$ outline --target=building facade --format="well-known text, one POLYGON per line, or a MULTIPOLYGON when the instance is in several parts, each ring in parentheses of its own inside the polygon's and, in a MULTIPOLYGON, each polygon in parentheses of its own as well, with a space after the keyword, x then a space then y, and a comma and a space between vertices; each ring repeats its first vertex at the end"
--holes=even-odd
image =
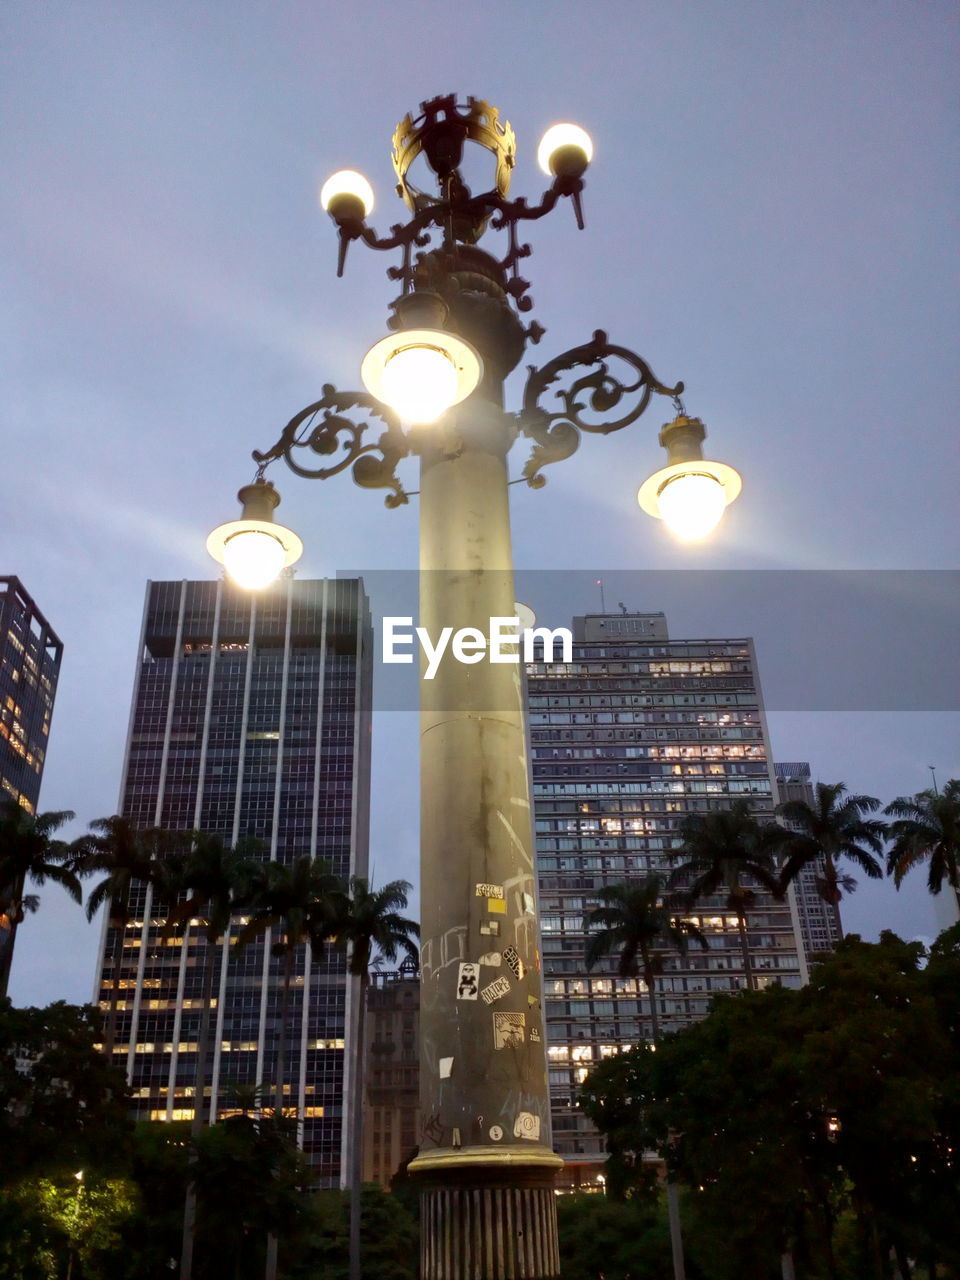
POLYGON ((388 971, 371 970, 367 998, 364 1109, 363 1181, 379 1183, 387 1191, 400 1166, 411 1159, 419 1139, 419 1022, 420 982, 416 967, 408 959, 398 970, 388 971))
MULTIPOLYGON (((597 1061, 653 1037, 645 983, 616 977, 616 957, 588 972, 584 963, 585 919, 601 887, 668 870, 677 826, 686 814, 709 811, 745 797, 758 817, 771 819, 778 798, 753 644, 748 638, 671 641, 663 614, 617 614, 575 618, 572 662, 527 665, 529 725, 542 931, 542 953, 554 1147, 567 1162, 567 1185, 594 1184, 604 1157, 602 1140, 575 1105, 578 1087, 597 1061)), ((677 1030, 704 1015, 714 994, 739 990, 745 982, 737 925, 719 897, 700 903, 691 914, 708 939, 706 951, 694 945, 684 958, 669 953, 656 988, 661 1033, 677 1030)), ((806 961, 799 947, 799 924, 793 892, 781 903, 760 891, 747 923, 753 963, 761 986, 775 981, 797 988, 806 980, 806 961)))
MULTIPOLYGON (((289 576, 264 592, 245 593, 225 581, 148 583, 123 774, 120 812, 142 828, 193 829, 220 836, 230 844, 249 835, 266 843, 265 858, 289 863, 307 854, 327 861, 337 875, 367 875, 372 658, 372 628, 361 581, 299 581, 289 576)), ((139 1118, 170 1120, 193 1117, 205 944, 196 921, 164 935, 165 907, 141 884, 124 935, 122 971, 113 972, 114 929, 105 921, 95 998, 107 1009, 114 980, 120 985, 115 1053, 126 1065, 139 1118)), ((300 1140, 324 1187, 339 1186, 345 1170, 349 1125, 351 1042, 357 1014, 356 980, 348 979, 344 956, 328 946, 320 956, 305 947, 296 957, 283 1084, 288 1106, 298 1114, 300 1140)), ((236 1107, 238 1090, 259 1086, 271 1097, 277 1077, 282 962, 272 954, 269 933, 237 952, 228 933, 216 956, 213 1047, 207 1066, 203 1106, 212 1120, 236 1107)))
MULTIPOLYGON (((20 805, 30 815, 36 814, 63 648, 61 642, 16 576, 0 576, 0 800, 20 805)), ((23 884, 2 887, 7 905, 0 910, 0 995, 6 992, 13 958, 18 914, 9 904, 22 898, 23 884)))
MULTIPOLYGON (((843 936, 839 905, 830 904, 821 897, 818 888, 818 879, 824 875, 825 865, 823 857, 805 867, 794 881, 801 940, 808 966, 818 955, 835 949, 843 936)), ((775 763, 775 774, 780 802, 799 800, 812 806, 815 800, 809 764, 805 762, 775 763)))
POLYGON ((13 799, 31 814, 36 813, 63 648, 61 642, 17 577, 4 575, 0 579, 0 799, 13 799))

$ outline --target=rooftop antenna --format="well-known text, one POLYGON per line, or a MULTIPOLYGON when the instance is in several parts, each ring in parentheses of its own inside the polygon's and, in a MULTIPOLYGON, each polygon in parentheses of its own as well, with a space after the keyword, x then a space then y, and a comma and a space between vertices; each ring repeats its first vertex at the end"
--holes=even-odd
POLYGON ((935 795, 939 796, 939 793, 937 785, 935 770, 936 766, 932 765, 927 766, 931 773, 932 777, 933 788, 935 795))
POLYGON ((601 607, 601 613, 606 614, 604 594, 604 584, 602 578, 598 578, 595 583, 600 587, 601 607))
POLYGON ((620 608, 622 616, 628 616, 628 611, 627 607, 624 602, 618 602, 618 607, 620 608))

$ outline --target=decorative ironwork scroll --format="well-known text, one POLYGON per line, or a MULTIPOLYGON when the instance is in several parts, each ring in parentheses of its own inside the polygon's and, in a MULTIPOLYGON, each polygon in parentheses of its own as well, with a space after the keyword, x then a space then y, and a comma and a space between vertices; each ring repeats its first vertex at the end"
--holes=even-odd
POLYGON ((608 434, 632 424, 646 409, 653 393, 674 397, 683 391, 682 381, 671 387, 661 383, 641 357, 628 349, 608 343, 606 332, 597 329, 591 341, 561 354, 540 369, 531 366, 524 393, 523 408, 518 416, 519 428, 536 443, 522 473, 530 487, 541 488, 547 481, 540 471, 544 466, 570 457, 580 446, 580 433, 608 434), (591 369, 568 383, 562 375, 579 368, 591 369), (550 409, 540 401, 551 395, 562 403, 560 408, 550 409), (631 371, 622 376, 617 375, 616 361, 631 371), (624 410, 617 417, 607 416, 622 405, 624 410))
POLYGON ((408 496, 396 474, 396 464, 410 453, 409 444, 395 415, 385 406, 366 393, 352 391, 340 392, 326 383, 321 399, 303 409, 287 424, 275 445, 266 452, 254 451, 253 458, 261 468, 282 457, 296 474, 309 478, 327 479, 351 467, 354 480, 361 487, 390 489, 384 500, 387 508, 395 508, 409 502, 408 496), (363 438, 370 425, 367 421, 355 421, 343 415, 351 409, 361 409, 380 418, 387 426, 375 443, 362 444, 363 438), (330 466, 303 465, 301 450, 327 459, 338 453, 338 449, 343 449, 343 456, 330 466))

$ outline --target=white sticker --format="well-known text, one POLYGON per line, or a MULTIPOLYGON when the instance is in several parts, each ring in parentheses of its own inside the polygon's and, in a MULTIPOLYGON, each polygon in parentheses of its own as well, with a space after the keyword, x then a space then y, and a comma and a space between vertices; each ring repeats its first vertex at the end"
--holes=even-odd
POLYGON ((476 1000, 478 995, 479 971, 479 964, 472 962, 461 962, 459 966, 459 972, 457 990, 457 1000, 476 1000))
POLYGON ((489 952, 479 957, 478 964, 493 967, 501 967, 501 954, 497 952, 489 952))
POLYGON ((524 1139, 534 1141, 539 1140, 540 1132, 540 1117, 528 1112, 520 1112, 517 1117, 514 1128, 514 1136, 524 1139))
POLYGON ((498 885, 486 883, 478 883, 476 886, 476 896, 492 899, 504 899, 504 890, 502 885, 498 885))
POLYGON ((498 1125, 492 1125, 489 1131, 489 1135, 492 1141, 498 1142, 503 1138, 503 1129, 498 1125))
POLYGON ((518 981, 523 979, 525 970, 523 963, 516 949, 512 946, 507 946, 503 952, 503 959, 511 970, 518 981))
POLYGON ((541 1043, 541 1035, 538 1027, 531 1025, 529 1038, 532 1043, 541 1043))
POLYGON ((535 904, 533 895, 525 892, 521 894, 524 914, 534 915, 535 911, 535 904))
POLYGON ((524 1044, 525 1018, 524 1013, 508 1012, 494 1012, 492 1016, 493 1020, 494 1044, 495 1050, 520 1047, 524 1044))
POLYGON ((496 920, 490 920, 488 921, 481 921, 479 927, 479 931, 482 936, 500 936, 500 922, 496 920))
MULTIPOLYGON (((484 1002, 488 1005, 510 993, 510 983, 504 976, 500 976, 486 987, 480 991, 480 995, 484 1002)), ((470 998, 476 998, 476 995, 470 998)))
POLYGON ((442 1079, 450 1078, 452 1073, 453 1057, 444 1057, 439 1059, 439 1077, 442 1079))

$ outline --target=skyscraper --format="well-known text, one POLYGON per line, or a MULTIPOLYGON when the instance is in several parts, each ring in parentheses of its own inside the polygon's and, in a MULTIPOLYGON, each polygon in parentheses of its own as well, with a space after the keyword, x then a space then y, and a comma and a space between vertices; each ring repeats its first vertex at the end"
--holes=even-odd
MULTIPOLYGON (((243 836, 257 836, 269 846, 265 857, 287 863, 307 854, 326 860, 338 875, 367 874, 372 657, 372 629, 361 581, 304 581, 289 578, 254 595, 222 581, 148 583, 123 774, 120 811, 140 828, 197 829, 234 843, 243 836)), ((169 936, 162 935, 163 914, 148 887, 139 885, 124 939, 122 972, 113 974, 114 930, 105 921, 96 997, 106 1008, 113 980, 120 983, 116 1053, 126 1064, 139 1118, 186 1119, 193 1115, 205 945, 195 922, 169 936)), ((357 1014, 356 993, 342 954, 327 946, 322 954, 298 954, 285 1057, 284 1086, 289 1106, 297 1110, 302 1145, 325 1187, 338 1185, 346 1162, 349 1045, 357 1014)), ((206 1074, 205 1108, 210 1119, 232 1109, 237 1085, 273 1087, 277 1068, 281 971, 267 935, 238 952, 225 940, 216 959, 215 1032, 206 1074)))
MULTIPOLYGON (((45 760, 63 645, 16 576, 0 576, 0 800, 15 802, 31 815, 37 812, 41 779, 45 760)), ((15 942, 17 914, 8 906, 0 911, 0 993, 6 993, 15 942)), ((0 885, 0 890, 14 889, 11 897, 19 902, 24 887, 0 885)))
MULTIPOLYGON (((826 870, 822 856, 818 861, 805 867, 794 881, 801 939, 808 966, 817 954, 832 950, 837 946, 842 936, 841 920, 839 906, 828 903, 820 895, 817 882, 826 870)), ((805 762, 775 763, 775 773, 780 802, 798 800, 813 805, 815 798, 811 779, 809 763, 805 762)))
MULTIPOLYGON (((757 816, 771 818, 776 802, 774 774, 753 645, 749 638, 670 641, 664 614, 619 614, 575 618, 572 663, 534 663, 528 666, 529 719, 542 931, 544 984, 554 1146, 567 1162, 566 1177, 574 1183, 594 1182, 604 1156, 601 1139, 574 1105, 578 1085, 599 1060, 652 1037, 645 983, 615 976, 616 958, 588 973, 584 964, 585 918, 601 887, 671 868, 669 857, 677 826, 686 814, 709 811, 746 797, 757 816)), ((711 996, 745 985, 737 922, 718 897, 700 904, 691 914, 708 938, 708 950, 693 945, 685 958, 670 953, 656 988, 661 1032, 677 1029, 706 1014, 711 996)), ((775 981, 796 988, 806 979, 806 961, 798 948, 799 926, 793 892, 782 904, 761 891, 748 917, 749 943, 759 986, 775 981)))
POLYGON ((60 641, 16 576, 0 576, 0 798, 16 800, 29 814, 36 812, 63 647, 60 641))

